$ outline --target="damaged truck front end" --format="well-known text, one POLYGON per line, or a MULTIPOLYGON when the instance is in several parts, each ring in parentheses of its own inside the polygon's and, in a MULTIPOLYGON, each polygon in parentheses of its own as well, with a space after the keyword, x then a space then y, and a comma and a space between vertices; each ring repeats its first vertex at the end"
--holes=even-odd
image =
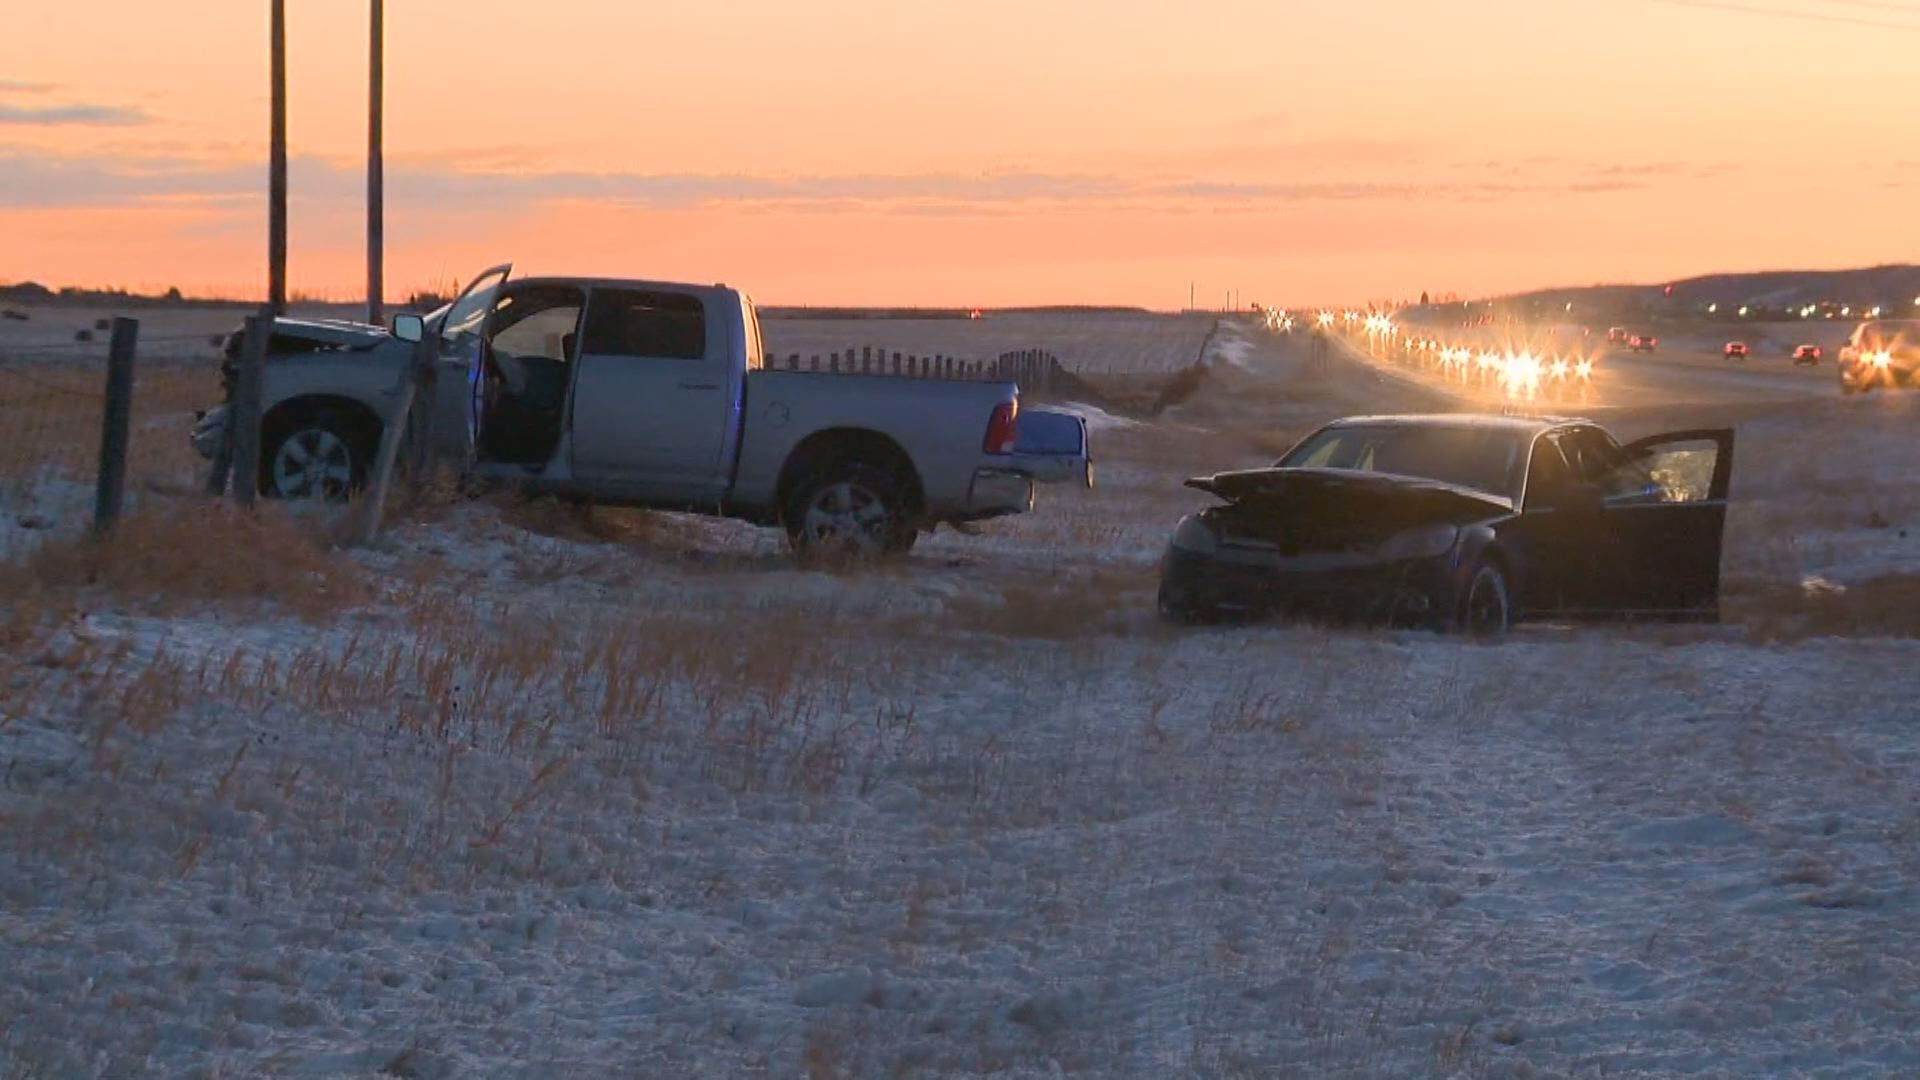
POLYGON ((1333 469, 1277 468, 1225 473, 1189 480, 1186 485, 1222 498, 1224 503, 1187 516, 1176 528, 1164 557, 1158 603, 1162 614, 1179 621, 1248 620, 1283 614, 1368 623, 1439 628, 1458 624, 1482 554, 1494 539, 1494 523, 1515 513, 1512 501, 1474 490, 1416 478, 1333 469))

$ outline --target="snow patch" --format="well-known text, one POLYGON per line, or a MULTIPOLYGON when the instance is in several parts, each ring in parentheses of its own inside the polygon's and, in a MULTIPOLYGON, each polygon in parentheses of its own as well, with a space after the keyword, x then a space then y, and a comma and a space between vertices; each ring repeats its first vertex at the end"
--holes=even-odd
POLYGON ((1093 431, 1123 430, 1142 426, 1140 421, 1111 414, 1095 406, 1076 402, 1067 402, 1059 407, 1059 411, 1074 413, 1085 420, 1089 429, 1093 431))

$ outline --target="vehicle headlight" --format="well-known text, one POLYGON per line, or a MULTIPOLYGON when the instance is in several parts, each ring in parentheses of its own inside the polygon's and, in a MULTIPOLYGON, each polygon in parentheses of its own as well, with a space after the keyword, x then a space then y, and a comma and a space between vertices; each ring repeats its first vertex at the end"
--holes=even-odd
POLYGON ((1197 515, 1189 515, 1179 522, 1170 541, 1171 549, 1191 554, 1212 555, 1217 551, 1218 538, 1213 529, 1197 515))
POLYGON ((1886 369, 1890 367, 1892 358, 1890 350, 1879 350, 1867 353, 1866 358, 1867 362, 1872 366, 1879 369, 1886 369))
POLYGON ((1385 560, 1400 560, 1436 557, 1445 554, 1452 549, 1458 539, 1459 527, 1448 524, 1433 524, 1405 531, 1395 535, 1383 543, 1378 550, 1379 557, 1385 560))

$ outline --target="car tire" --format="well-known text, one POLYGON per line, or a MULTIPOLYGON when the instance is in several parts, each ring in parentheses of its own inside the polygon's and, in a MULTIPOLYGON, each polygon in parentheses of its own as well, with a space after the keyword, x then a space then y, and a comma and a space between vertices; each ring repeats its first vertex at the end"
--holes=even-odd
POLYGON ((1457 628, 1463 633, 1482 640, 1496 639, 1505 635, 1513 627, 1515 606, 1511 586, 1503 566, 1495 560, 1487 559, 1478 563, 1469 577, 1461 598, 1457 618, 1457 628))
POLYGON ((797 484, 782 517, 792 550, 804 557, 866 559, 903 554, 913 547, 919 533, 907 517, 901 486, 894 475, 883 469, 857 462, 845 462, 820 469, 797 484))
POLYGON ((348 414, 331 408, 300 413, 266 426, 263 433, 259 470, 259 493, 267 498, 345 502, 365 487, 378 436, 348 414))

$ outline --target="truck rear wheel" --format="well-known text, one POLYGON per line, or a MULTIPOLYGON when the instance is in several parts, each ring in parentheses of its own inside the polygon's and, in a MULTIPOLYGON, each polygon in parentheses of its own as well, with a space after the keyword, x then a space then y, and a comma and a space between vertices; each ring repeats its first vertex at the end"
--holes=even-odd
POLYGON ((854 461, 827 467, 799 482, 783 517, 791 545, 799 555, 868 558, 909 551, 918 533, 907 519, 899 482, 887 471, 854 461))

